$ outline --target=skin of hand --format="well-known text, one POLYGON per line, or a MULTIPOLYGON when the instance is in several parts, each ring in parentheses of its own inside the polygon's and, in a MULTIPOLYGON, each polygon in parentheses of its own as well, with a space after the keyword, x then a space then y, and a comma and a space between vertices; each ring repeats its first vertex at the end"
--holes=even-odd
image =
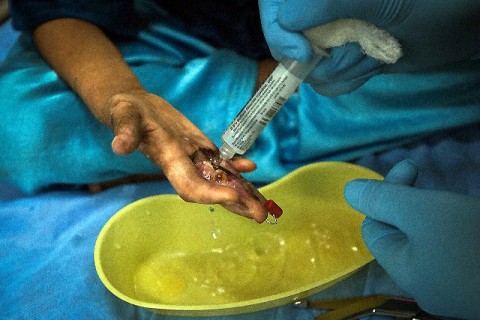
MULTIPOLYGON (((67 82, 80 96, 91 111, 99 121, 113 130, 112 151, 120 155, 126 155, 137 149, 159 167, 182 199, 191 202, 210 204, 218 203, 229 210, 259 222, 265 221, 267 212, 256 199, 241 199, 234 189, 214 184, 204 179, 200 174, 192 160, 194 152, 203 149, 217 150, 216 146, 192 123, 164 99, 148 92, 144 89, 118 50, 99 27, 81 20, 68 18, 52 20, 41 25, 34 30, 34 40, 41 54, 63 80, 67 82)), ((256 166, 252 161, 240 158, 228 160, 232 168, 238 172, 247 172, 255 170, 256 166)))

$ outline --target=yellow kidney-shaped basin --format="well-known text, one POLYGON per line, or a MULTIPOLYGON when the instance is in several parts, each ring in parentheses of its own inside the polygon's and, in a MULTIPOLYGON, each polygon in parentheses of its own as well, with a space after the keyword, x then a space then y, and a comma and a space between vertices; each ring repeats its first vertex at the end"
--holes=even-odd
POLYGON ((274 200, 285 210, 276 225, 260 224, 231 213, 220 207, 183 202, 177 195, 158 195, 139 200, 123 208, 108 221, 99 234, 95 248, 95 266, 100 279, 111 292, 124 301, 164 314, 198 316, 238 314, 274 307, 300 299, 324 289, 355 271, 373 259, 361 239, 360 227, 363 216, 348 206, 343 197, 344 183, 357 178, 381 179, 381 175, 359 166, 338 162, 320 162, 300 168, 281 179, 260 189, 265 196, 274 200))

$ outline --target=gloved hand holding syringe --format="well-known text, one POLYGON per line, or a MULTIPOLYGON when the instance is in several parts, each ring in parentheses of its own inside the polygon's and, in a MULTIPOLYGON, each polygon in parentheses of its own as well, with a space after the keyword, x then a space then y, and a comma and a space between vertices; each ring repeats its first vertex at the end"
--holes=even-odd
POLYGON ((297 89, 300 84, 309 74, 320 60, 328 54, 324 50, 318 49, 313 59, 308 63, 303 63, 293 60, 287 59, 283 59, 255 94, 240 112, 229 126, 222 136, 223 145, 220 148, 220 154, 223 159, 230 159, 236 154, 243 154, 247 151, 258 136, 287 100, 297 89))
POLYGON ((313 59, 308 64, 288 59, 283 59, 255 94, 234 119, 222 136, 223 143, 220 149, 220 154, 223 159, 230 159, 236 154, 244 154, 250 147, 261 132, 288 99, 297 89, 301 82, 305 80, 321 59, 328 57, 326 49, 336 46, 343 45, 347 42, 358 42, 365 53, 386 63, 395 63, 402 54, 400 46, 396 40, 387 33, 364 21, 349 19, 335 21, 326 25, 306 30, 304 33, 311 42, 315 52, 313 59))

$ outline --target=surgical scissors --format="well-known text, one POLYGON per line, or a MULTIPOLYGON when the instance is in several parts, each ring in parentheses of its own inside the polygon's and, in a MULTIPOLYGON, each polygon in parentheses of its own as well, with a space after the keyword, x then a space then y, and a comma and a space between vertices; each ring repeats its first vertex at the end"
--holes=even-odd
POLYGON ((364 317, 373 315, 384 316, 389 316, 398 319, 423 320, 437 320, 439 319, 424 312, 414 300, 405 298, 382 295, 373 295, 368 296, 327 300, 310 301, 306 300, 297 301, 294 305, 299 307, 308 308, 329 310, 330 311, 319 315, 314 319, 319 320, 350 320, 359 319, 364 317))

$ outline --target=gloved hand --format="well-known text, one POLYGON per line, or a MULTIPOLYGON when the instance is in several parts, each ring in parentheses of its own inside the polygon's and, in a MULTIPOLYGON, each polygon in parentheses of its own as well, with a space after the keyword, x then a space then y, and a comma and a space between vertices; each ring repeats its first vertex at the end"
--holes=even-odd
POLYGON ((480 199, 450 192, 426 190, 411 187, 416 179, 417 170, 413 162, 406 160, 393 167, 383 182, 371 180, 355 180, 348 183, 345 190, 345 198, 350 205, 367 216, 362 226, 362 235, 367 246, 378 262, 396 282, 404 290, 410 294, 424 310, 432 314, 471 319, 479 319, 480 312, 480 199))
POLYGON ((303 30, 343 18, 351 18, 365 20, 390 33, 402 43, 404 56, 394 65, 384 65, 372 58, 363 56, 357 44, 351 44, 330 50, 331 58, 322 60, 307 80, 322 95, 337 95, 350 92, 360 86, 373 76, 383 72, 408 72, 466 59, 479 52, 480 35, 480 2, 476 0, 441 1, 431 0, 361 0, 357 1, 345 0, 259 0, 259 4, 263 30, 273 56, 278 60, 284 56, 305 62, 312 57, 312 49, 306 38, 301 34, 303 30))

